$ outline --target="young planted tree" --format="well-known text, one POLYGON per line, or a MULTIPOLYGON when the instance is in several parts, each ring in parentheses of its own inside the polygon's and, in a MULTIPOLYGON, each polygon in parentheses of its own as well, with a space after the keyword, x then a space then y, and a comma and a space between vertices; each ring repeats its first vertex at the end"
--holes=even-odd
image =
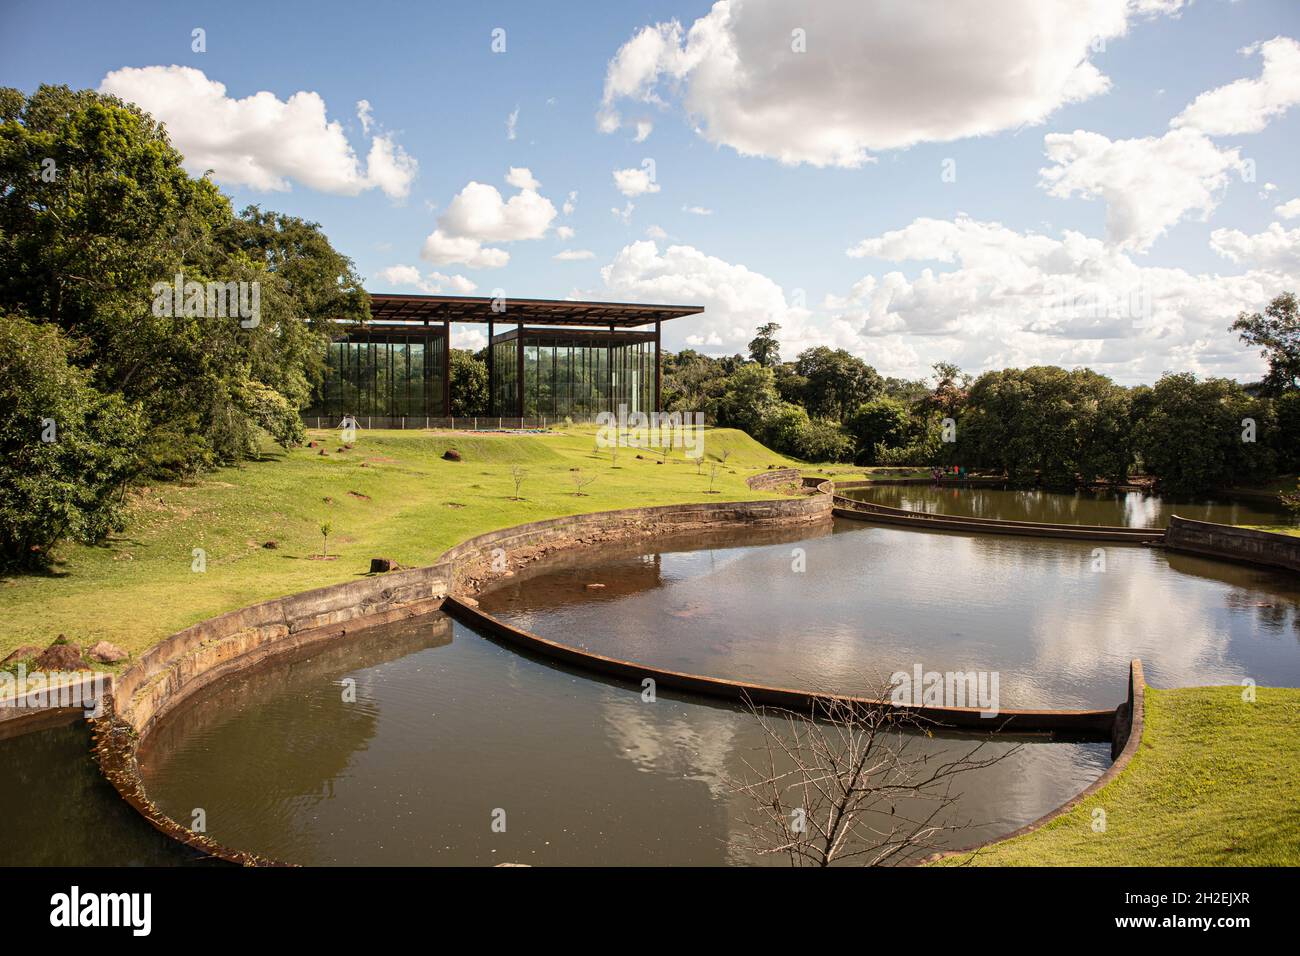
POLYGON ((512 500, 521 501, 520 492, 521 486, 527 475, 526 471, 520 465, 516 464, 511 466, 510 474, 514 485, 514 495, 512 500))
POLYGON ((905 861, 945 847, 941 837, 969 826, 958 821, 954 783, 965 774, 989 767, 1015 754, 1020 747, 982 738, 947 754, 934 752, 930 728, 924 720, 907 716, 889 704, 822 698, 814 700, 807 713, 749 704, 764 738, 754 761, 745 759, 746 777, 727 781, 727 786, 748 804, 742 822, 746 833, 733 844, 757 855, 784 854, 792 866, 826 866, 844 861, 873 866, 905 861))
POLYGON ((575 488, 574 496, 585 496, 583 489, 596 480, 597 475, 587 474, 578 469, 574 469, 570 474, 570 476, 575 488))
POLYGON ((332 524, 327 521, 320 524, 319 529, 322 536, 322 557, 328 557, 327 545, 329 536, 332 532, 332 524))

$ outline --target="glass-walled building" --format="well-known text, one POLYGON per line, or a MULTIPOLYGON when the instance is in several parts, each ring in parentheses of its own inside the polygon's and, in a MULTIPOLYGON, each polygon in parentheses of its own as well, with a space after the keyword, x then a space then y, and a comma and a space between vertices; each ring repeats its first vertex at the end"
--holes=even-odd
POLYGON ((629 413, 653 411, 656 407, 657 346, 654 333, 524 328, 512 330, 493 338, 494 406, 505 409, 519 409, 520 416, 586 419, 625 405, 629 413))
POLYGON ((450 407, 450 324, 454 322, 486 324, 489 407, 485 415, 503 418, 591 419, 603 411, 651 412, 660 409, 660 323, 704 311, 701 307, 609 302, 388 294, 370 294, 370 320, 362 324, 339 324, 335 340, 329 344, 324 379, 306 417, 340 419, 346 415, 392 419, 447 418, 450 407))
POLYGON ((324 380, 314 403, 306 415, 340 419, 345 415, 387 417, 441 416, 446 414, 447 332, 442 326, 410 326, 412 327, 360 328, 328 345, 324 380))

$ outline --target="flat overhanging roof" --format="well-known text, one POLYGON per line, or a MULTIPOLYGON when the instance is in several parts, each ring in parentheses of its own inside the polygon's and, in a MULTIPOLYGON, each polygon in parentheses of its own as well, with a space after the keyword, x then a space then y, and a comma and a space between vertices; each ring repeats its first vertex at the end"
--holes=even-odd
POLYGON ((611 326, 630 328, 704 312, 703 306, 540 299, 503 298, 371 293, 371 318, 374 323, 405 322, 495 322, 505 324, 523 323, 540 326, 611 326))

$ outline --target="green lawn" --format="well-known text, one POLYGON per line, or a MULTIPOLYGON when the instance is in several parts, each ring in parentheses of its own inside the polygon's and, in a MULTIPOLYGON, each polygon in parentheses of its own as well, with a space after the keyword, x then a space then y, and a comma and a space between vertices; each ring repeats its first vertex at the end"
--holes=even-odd
POLYGON ((1258 688, 1255 703, 1244 702, 1242 687, 1147 689, 1146 728, 1140 748, 1128 766, 1114 781, 1070 811, 1037 831, 968 856, 946 859, 940 864, 1009 865, 1300 865, 1300 814, 1296 808, 1295 784, 1300 778, 1300 690, 1258 688), (1093 810, 1105 809, 1105 832, 1093 831, 1093 810))
POLYGON ((169 634, 208 617, 262 600, 346 580, 367 572, 371 557, 389 557, 411 567, 431 563, 447 548, 478 533, 523 522, 573 513, 683 502, 755 499, 773 495, 749 490, 743 479, 772 465, 793 464, 736 430, 708 429, 705 439, 706 465, 702 472, 677 449, 660 465, 656 454, 620 448, 616 465, 606 448, 595 454, 595 426, 575 426, 556 433, 520 435, 358 430, 353 450, 342 452, 338 431, 309 433, 329 454, 305 447, 287 451, 270 445, 263 460, 220 470, 191 483, 156 485, 134 493, 127 530, 102 547, 63 546, 54 575, 0 578, 0 611, 6 624, 0 636, 0 658, 25 643, 44 647, 60 634, 85 647, 105 638, 135 655, 169 634), (338 560, 320 561, 322 521, 333 525, 328 550, 338 560), (572 468, 596 477, 576 496, 572 468), (708 465, 727 453, 710 497, 708 465), (510 471, 515 464, 526 472, 517 502, 510 471), (196 547, 206 551, 206 572, 191 570, 196 547), (441 460, 448 447, 461 452, 461 462, 441 460))
POLYGON ((1244 525, 1243 527, 1263 531, 1294 536, 1300 536, 1300 527, 1292 525, 1244 525))

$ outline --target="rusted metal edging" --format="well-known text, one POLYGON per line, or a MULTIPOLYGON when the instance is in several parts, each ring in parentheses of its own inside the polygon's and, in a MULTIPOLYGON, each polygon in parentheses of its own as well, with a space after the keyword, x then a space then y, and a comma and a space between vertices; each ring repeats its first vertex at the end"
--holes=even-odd
POLYGON ((903 706, 870 698, 828 694, 679 672, 594 653, 548 639, 509 624, 450 594, 443 602, 443 611, 467 626, 534 653, 594 673, 617 677, 638 684, 649 677, 658 686, 712 697, 805 711, 821 700, 835 700, 872 706, 894 707, 901 716, 914 717, 940 728, 1006 732, 1010 734, 1070 734, 1085 738, 1109 740, 1113 734, 1117 710, 1001 710, 987 717, 978 707, 903 706))
POLYGON ((859 501, 836 494, 833 499, 835 516, 844 518, 905 526, 923 525, 927 528, 1080 540, 1101 540, 1119 543, 1157 543, 1165 538, 1165 530, 1028 522, 960 516, 906 510, 859 501))
POLYGON ((1133 659, 1130 664, 1128 699, 1118 708, 1112 749, 1113 763, 1096 781, 1065 803, 1044 815, 1007 835, 964 848, 933 854, 917 863, 930 863, 953 857, 976 853, 983 849, 1024 836, 1039 829, 1071 811, 1082 802, 1113 782, 1127 767, 1140 748, 1145 724, 1145 700, 1146 684, 1141 659, 1133 659))

